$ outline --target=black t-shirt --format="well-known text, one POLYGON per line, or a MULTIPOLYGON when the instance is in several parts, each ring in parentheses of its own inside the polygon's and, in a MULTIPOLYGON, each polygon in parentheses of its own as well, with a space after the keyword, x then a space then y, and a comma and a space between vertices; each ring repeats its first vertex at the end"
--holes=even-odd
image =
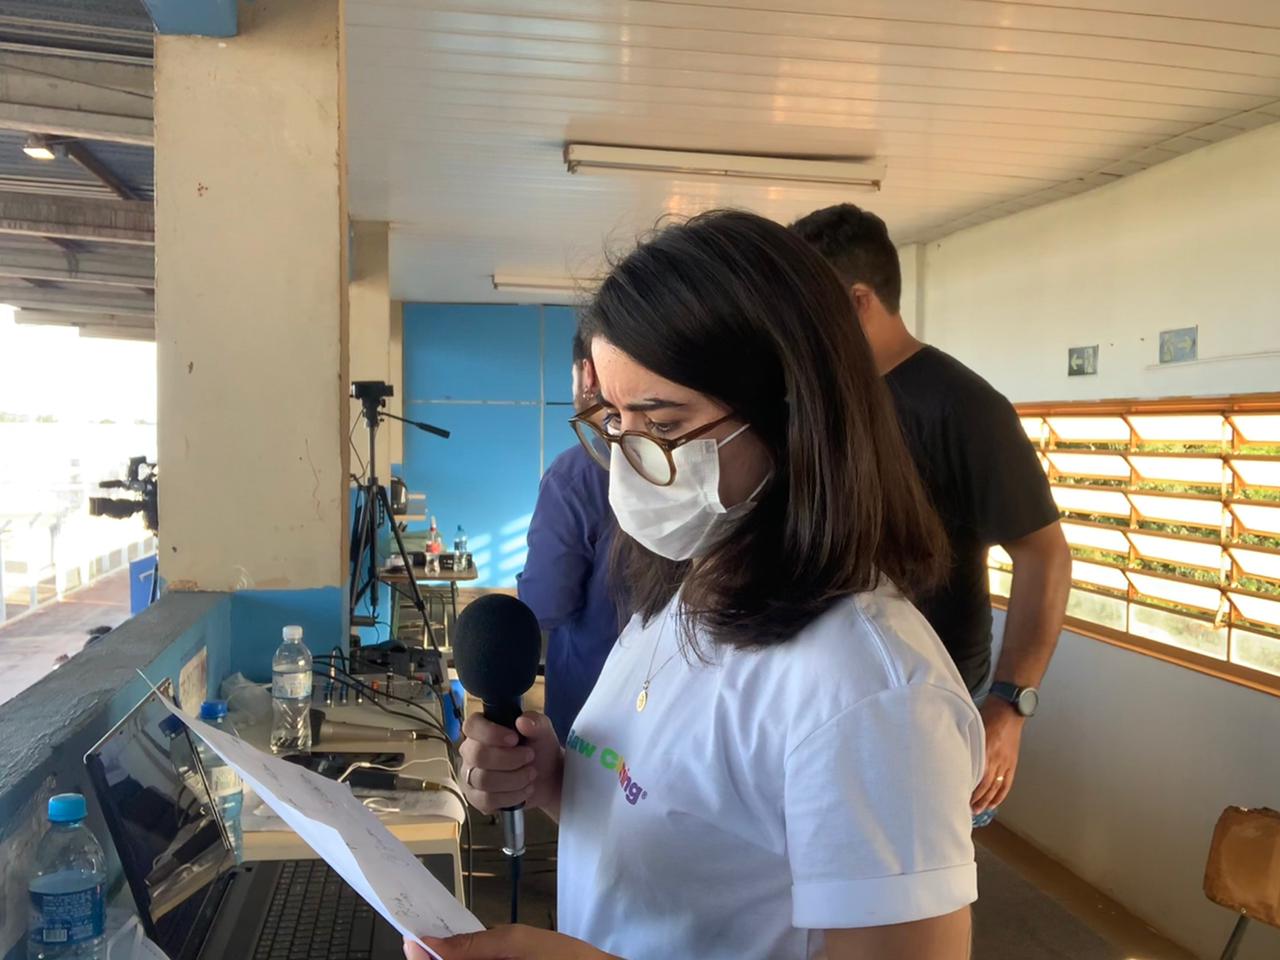
POLYGON ((943 642, 971 693, 981 686, 990 670, 992 621, 986 559, 988 547, 1025 537, 1060 518, 1045 475, 1010 402, 981 377, 946 353, 928 345, 885 374, 906 442, 950 540, 953 561, 947 582, 934 593, 916 602, 943 642))

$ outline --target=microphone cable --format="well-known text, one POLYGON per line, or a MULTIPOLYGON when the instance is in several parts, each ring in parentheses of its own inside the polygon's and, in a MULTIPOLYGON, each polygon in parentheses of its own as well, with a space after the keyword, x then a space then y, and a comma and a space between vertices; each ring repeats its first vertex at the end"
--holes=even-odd
MULTIPOLYGON (((439 740, 445 744, 451 767, 461 762, 456 746, 448 737, 439 723, 420 703, 397 696, 390 696, 390 699, 405 703, 422 712, 419 716, 391 709, 374 697, 387 695, 375 690, 344 670, 334 667, 335 681, 351 689, 370 694, 370 702, 385 713, 427 727, 425 740, 439 740)), ((464 795, 455 785, 440 783, 441 788, 453 794, 460 802, 464 813, 463 840, 467 863, 464 902, 470 910, 474 901, 474 841, 471 808, 464 795)), ((313 674, 328 678, 330 667, 313 667, 313 674)), ((332 659, 323 654, 312 659, 332 659)))
MULTIPOLYGON (((313 665, 313 671, 327 679, 331 668, 338 677, 346 678, 348 687, 368 695, 371 703, 386 712, 395 714, 385 706, 380 700, 390 700, 408 705, 421 712, 422 718, 420 722, 424 722, 447 739, 447 734, 441 722, 422 704, 414 700, 375 689, 346 670, 336 666, 331 666, 327 663, 335 658, 328 655, 315 655, 312 660, 325 662, 324 670, 317 670, 313 665)), ((445 705, 442 701, 442 711, 445 705)))

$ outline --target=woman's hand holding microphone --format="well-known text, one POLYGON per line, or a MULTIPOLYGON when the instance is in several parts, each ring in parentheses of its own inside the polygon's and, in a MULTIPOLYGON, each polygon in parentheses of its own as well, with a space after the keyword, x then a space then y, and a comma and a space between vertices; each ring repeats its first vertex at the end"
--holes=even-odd
POLYGON ((472 806, 486 814, 523 804, 543 810, 558 820, 564 761, 564 755, 550 720, 540 713, 524 713, 517 721, 517 729, 527 742, 520 745, 516 733, 477 714, 467 718, 463 728, 465 739, 460 748, 462 766, 459 777, 465 795, 472 806))
MULTIPOLYGON (((564 755, 549 719, 540 713, 526 713, 517 720, 517 729, 527 742, 520 744, 515 733, 476 714, 468 718, 463 727, 465 739, 460 748, 462 763, 460 777, 464 793, 472 806, 486 814, 523 804, 541 809, 554 818, 559 815, 564 755)), ((433 950, 446 960, 616 960, 585 943, 550 931, 516 925, 440 940, 428 940, 433 950)), ((427 960, 428 954, 413 943, 406 942, 405 953, 408 960, 427 960)))

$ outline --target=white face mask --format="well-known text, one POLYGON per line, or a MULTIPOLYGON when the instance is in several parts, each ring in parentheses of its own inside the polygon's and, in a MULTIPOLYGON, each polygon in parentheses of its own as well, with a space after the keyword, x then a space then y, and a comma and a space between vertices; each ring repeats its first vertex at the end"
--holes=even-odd
POLYGON ((745 501, 731 508, 724 508, 719 497, 720 466, 719 448, 730 442, 747 429, 745 425, 724 440, 696 439, 676 448, 672 454, 676 469, 673 483, 664 487, 649 482, 632 467, 618 445, 613 445, 610 456, 609 500, 621 529, 650 551, 672 560, 687 560, 700 556, 722 539, 754 505, 754 500, 767 481, 767 477, 745 501))

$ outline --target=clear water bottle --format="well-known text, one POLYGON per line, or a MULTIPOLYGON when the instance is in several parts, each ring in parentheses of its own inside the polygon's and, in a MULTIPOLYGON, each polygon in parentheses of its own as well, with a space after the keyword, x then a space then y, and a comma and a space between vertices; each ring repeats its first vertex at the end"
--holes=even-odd
POLYGON ((995 820, 997 815, 997 808, 992 807, 972 816, 972 829, 979 829, 987 826, 995 820))
POLYGON ((283 642, 274 655, 272 663, 273 680, 272 687, 273 717, 270 745, 272 752, 278 754, 311 753, 312 738, 309 712, 312 694, 312 656, 302 641, 303 633, 301 626, 291 625, 283 628, 283 642))
POLYGON ((193 758, 192 745, 187 733, 186 724, 177 716, 170 714, 161 721, 160 728, 168 739, 170 763, 191 795, 202 802, 205 795, 203 784, 193 758))
MULTIPOLYGON (((200 759, 208 778, 214 803, 226 828, 236 862, 243 863, 243 838, 241 820, 243 804, 243 785, 239 774, 216 753, 202 742, 198 746, 200 759)), ((206 723, 234 736, 236 732, 227 717, 227 703, 221 699, 204 702, 201 708, 200 719, 206 723)))
POLYGON ((469 563, 468 548, 468 538, 466 532, 460 523, 456 530, 454 539, 455 569, 459 571, 466 570, 469 563))
POLYGON ((85 825, 86 805, 83 794, 70 793, 53 796, 48 803, 49 828, 37 846, 35 869, 29 883, 28 960, 99 960, 105 955, 105 857, 97 839, 85 825))

